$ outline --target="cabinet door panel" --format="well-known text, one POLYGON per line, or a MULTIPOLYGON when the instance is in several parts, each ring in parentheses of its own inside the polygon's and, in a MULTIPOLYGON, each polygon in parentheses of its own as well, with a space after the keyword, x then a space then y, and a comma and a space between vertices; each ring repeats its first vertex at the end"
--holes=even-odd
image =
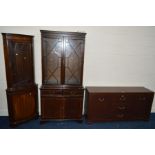
POLYGON ((61 72, 62 54, 63 41, 61 37, 59 38, 43 38, 42 42, 43 46, 43 80, 45 84, 61 84, 61 72))
POLYGON ((23 42, 9 41, 9 46, 11 65, 13 81, 13 85, 18 85, 32 83, 33 81, 33 64, 32 47, 32 43, 28 42, 23 42))
POLYGON ((63 117, 63 112, 64 108, 63 106, 63 102, 62 98, 50 97, 41 97, 41 107, 42 113, 41 111, 42 115, 41 118, 44 119, 62 119, 63 117))
POLYGON ((36 113, 35 97, 35 96, 34 92, 30 92, 28 93, 13 95, 12 97, 12 101, 13 115, 14 121, 20 121, 33 117, 36 113))
POLYGON ((66 37, 64 40, 64 54, 65 68, 64 66, 65 74, 65 78, 64 83, 67 84, 76 84, 78 85, 82 83, 82 79, 83 65, 83 59, 84 45, 84 41, 81 39, 72 38, 66 37))
POLYGON ((82 112, 83 98, 79 98, 73 97, 74 98, 69 97, 71 98, 66 98, 65 101, 65 107, 64 118, 67 119, 82 119, 82 112))
POLYGON ((115 109, 113 107, 113 103, 111 102, 105 101, 104 103, 102 102, 94 102, 94 100, 89 102, 91 103, 89 106, 89 111, 88 113, 89 119, 101 120, 102 119, 110 119, 114 116, 112 114, 114 113, 115 109))

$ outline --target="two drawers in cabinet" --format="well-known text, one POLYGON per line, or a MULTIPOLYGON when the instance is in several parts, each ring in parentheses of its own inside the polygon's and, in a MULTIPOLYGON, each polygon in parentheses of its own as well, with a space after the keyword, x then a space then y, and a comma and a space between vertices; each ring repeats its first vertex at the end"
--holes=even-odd
POLYGON ((145 120, 149 119, 149 116, 151 109, 153 98, 153 94, 151 93, 88 93, 87 91, 86 95, 87 105, 87 115, 88 121, 92 122, 93 121, 100 121, 119 120, 136 120, 141 119, 145 120))
POLYGON ((74 89, 76 90, 72 89, 48 89, 44 90, 41 90, 41 95, 44 96, 83 96, 84 90, 82 89, 74 89))

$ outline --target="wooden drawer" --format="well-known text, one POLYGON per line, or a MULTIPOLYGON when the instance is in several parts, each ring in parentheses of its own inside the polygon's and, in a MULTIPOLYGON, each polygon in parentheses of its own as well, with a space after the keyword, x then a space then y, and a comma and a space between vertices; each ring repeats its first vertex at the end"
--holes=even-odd
POLYGON ((63 91, 63 95, 77 96, 83 96, 84 90, 79 90, 75 89, 77 90, 71 89, 64 89, 63 91))
POLYGON ((41 95, 62 95, 63 93, 61 92, 64 92, 60 89, 51 89, 47 90, 41 90, 41 95))
POLYGON ((99 93, 101 94, 89 94, 91 95, 91 99, 92 99, 94 103, 103 103, 111 101, 114 101, 115 99, 116 98, 112 96, 114 95, 108 94, 103 94, 99 93))
POLYGON ((122 93, 118 94, 120 93, 117 93, 113 94, 113 95, 115 99, 116 102, 117 100, 117 103, 124 102, 132 102, 130 101, 139 102, 146 102, 147 101, 148 102, 149 100, 149 103, 151 98, 152 100, 152 94, 148 93, 122 93))

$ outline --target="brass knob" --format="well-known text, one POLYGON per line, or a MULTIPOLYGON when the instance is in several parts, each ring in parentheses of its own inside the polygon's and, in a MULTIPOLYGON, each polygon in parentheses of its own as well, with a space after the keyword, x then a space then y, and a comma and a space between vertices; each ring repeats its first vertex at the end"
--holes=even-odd
POLYGON ((126 108, 127 107, 119 106, 118 109, 121 110, 125 110, 126 108))
POLYGON ((74 91, 71 91, 70 94, 74 94, 74 91))
POLYGON ((103 102, 104 102, 105 99, 103 98, 99 98, 98 101, 103 102))
POLYGON ((123 118, 124 116, 124 114, 118 114, 117 117, 119 118, 123 118))
POLYGON ((145 101, 147 99, 144 97, 140 97, 140 100, 145 101))
POLYGON ((127 98, 123 95, 121 95, 120 99, 121 101, 125 101, 126 99, 127 98))

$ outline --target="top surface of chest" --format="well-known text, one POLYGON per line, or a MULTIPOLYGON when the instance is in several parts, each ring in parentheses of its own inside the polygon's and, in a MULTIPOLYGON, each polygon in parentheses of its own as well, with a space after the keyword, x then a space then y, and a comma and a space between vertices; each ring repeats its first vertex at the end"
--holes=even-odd
POLYGON ((152 93, 154 92, 144 87, 86 87, 86 90, 90 93, 152 93))

